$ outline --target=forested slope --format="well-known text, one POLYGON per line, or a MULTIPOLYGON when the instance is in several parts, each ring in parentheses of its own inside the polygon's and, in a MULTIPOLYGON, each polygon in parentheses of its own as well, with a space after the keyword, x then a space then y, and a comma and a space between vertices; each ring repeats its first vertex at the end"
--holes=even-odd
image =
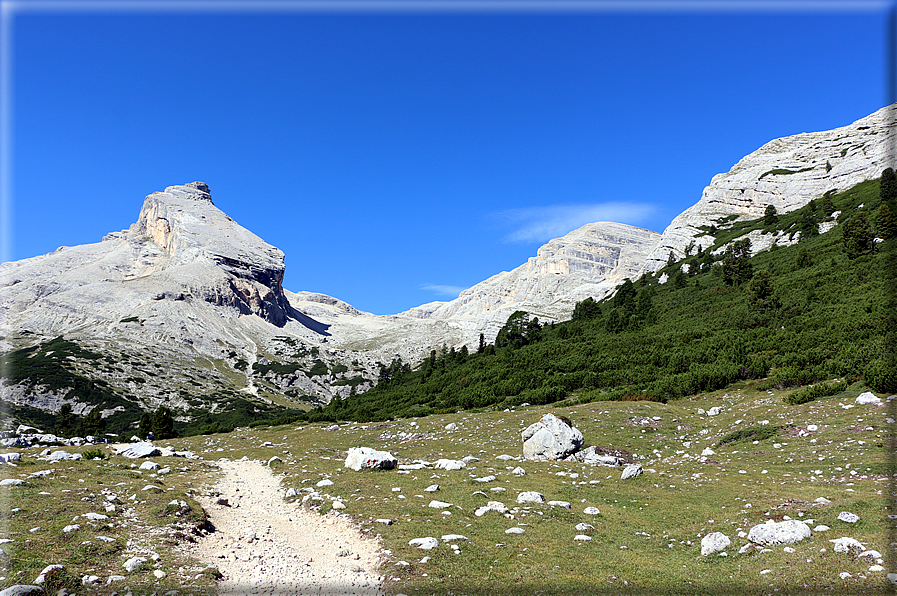
POLYGON ((523 403, 633 399, 664 401, 745 382, 779 388, 805 385, 832 378, 864 383, 878 391, 897 391, 894 367, 888 365, 887 336, 893 332, 892 272, 897 186, 889 169, 881 179, 865 182, 843 192, 829 194, 796 211, 780 216, 769 209, 763 219, 733 223, 721 218, 713 228, 714 245, 644 277, 622 285, 613 297, 597 303, 589 299, 578 304, 571 321, 545 326, 521 312, 513 314, 492 345, 483 345, 474 353, 443 348, 415 366, 396 360, 381 369, 379 385, 366 393, 335 401, 300 416, 308 421, 333 420, 369 421, 492 406, 501 408, 523 403), (784 229, 796 244, 773 248, 754 255, 745 236, 754 229, 769 233, 784 229))

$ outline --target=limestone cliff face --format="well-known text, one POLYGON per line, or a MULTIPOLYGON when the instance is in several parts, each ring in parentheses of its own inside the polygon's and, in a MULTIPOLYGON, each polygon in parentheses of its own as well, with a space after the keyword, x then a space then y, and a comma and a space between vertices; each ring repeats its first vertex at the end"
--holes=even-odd
POLYGON ((702 235, 699 226, 712 226, 720 217, 735 215, 740 219, 755 219, 763 216, 767 205, 773 205, 779 213, 787 213, 803 206, 830 190, 848 188, 863 181, 879 177, 885 168, 895 166, 894 146, 897 141, 897 103, 846 126, 832 130, 794 135, 773 140, 743 158, 728 172, 714 176, 697 203, 675 218, 664 232, 661 240, 647 258, 644 271, 656 271, 666 264, 670 251, 678 258, 683 258, 686 246, 693 241, 707 246, 713 243, 713 236, 702 235))
POLYGON ((484 332, 489 339, 515 310, 524 310, 548 319, 562 319, 569 316, 576 302, 587 297, 602 298, 625 279, 635 277, 642 268, 646 256, 660 238, 658 233, 618 223, 599 222, 586 225, 560 238, 552 240, 538 249, 537 254, 522 265, 509 272, 502 272, 462 292, 457 299, 447 302, 435 302, 412 309, 401 314, 419 318, 449 321, 467 320, 474 323, 471 327, 484 332))
POLYGON ((244 314, 255 314, 276 325, 283 326, 289 315, 290 307, 283 294, 284 257, 283 253, 240 226, 213 204, 208 186, 201 182, 169 187, 146 197, 137 221, 125 236, 131 243, 149 239, 158 251, 141 259, 128 279, 135 279, 164 270, 172 280, 183 286, 185 292, 197 298, 216 304, 235 308, 244 314))

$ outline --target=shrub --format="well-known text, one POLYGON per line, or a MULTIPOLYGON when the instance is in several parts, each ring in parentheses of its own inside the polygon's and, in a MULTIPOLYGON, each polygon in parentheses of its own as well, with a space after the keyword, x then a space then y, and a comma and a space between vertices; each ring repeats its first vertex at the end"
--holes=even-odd
POLYGON ((807 403, 821 397, 824 397, 836 394, 846 390, 848 386, 846 382, 842 381, 829 384, 820 383, 794 392, 784 398, 785 403, 793 405, 797 405, 807 403))
POLYGON ((719 440, 717 447, 741 441, 746 441, 763 440, 768 439, 778 434, 779 427, 772 425, 766 425, 762 426, 755 426, 737 430, 729 433, 719 440))

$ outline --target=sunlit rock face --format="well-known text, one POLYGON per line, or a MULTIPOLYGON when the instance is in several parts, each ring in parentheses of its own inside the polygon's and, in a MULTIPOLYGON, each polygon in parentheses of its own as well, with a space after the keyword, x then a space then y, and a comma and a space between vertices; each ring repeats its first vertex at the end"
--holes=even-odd
POLYGON ((590 296, 599 298, 604 296, 625 279, 638 275, 649 252, 660 238, 658 233, 618 223, 598 222, 585 225, 562 237, 550 241, 538 249, 537 254, 522 265, 509 272, 502 272, 462 292, 457 299, 447 302, 435 302, 412 309, 402 314, 427 319, 462 321, 475 321, 474 328, 487 331, 487 338, 491 337, 515 310, 524 310, 549 319, 568 318, 576 302, 590 296))
POLYGON ((693 241, 705 247, 713 244, 713 237, 699 227, 717 225, 721 217, 736 215, 740 219, 755 219, 763 216, 767 205, 773 205, 780 214, 798 209, 830 190, 844 190, 863 181, 880 177, 885 168, 894 166, 894 148, 897 141, 897 103, 878 111, 847 126, 827 131, 806 133, 775 139, 743 158, 728 172, 714 176, 697 203, 675 218, 664 232, 661 240, 648 256, 644 267, 644 271, 656 271, 665 265, 671 251, 678 258, 683 258, 686 247, 693 241))

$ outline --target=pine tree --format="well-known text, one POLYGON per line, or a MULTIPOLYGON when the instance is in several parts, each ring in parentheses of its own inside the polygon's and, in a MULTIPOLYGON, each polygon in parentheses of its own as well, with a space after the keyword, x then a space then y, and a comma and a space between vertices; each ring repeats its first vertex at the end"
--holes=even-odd
POLYGON ((843 240, 846 254, 849 259, 854 259, 858 257, 871 252, 874 246, 873 241, 873 235, 865 211, 860 211, 843 225, 843 240))
POLYGON ((778 220, 777 211, 775 206, 771 204, 766 206, 764 214, 764 224, 767 226, 773 226, 777 224, 778 220))
POLYGON ((880 184, 880 197, 883 202, 891 203, 892 202, 897 201, 897 175, 892 168, 887 168, 882 173, 880 184))
POLYGON ((885 240, 893 238, 897 235, 897 220, 888 205, 889 204, 883 202, 880 206, 876 224, 878 236, 885 240))
POLYGON ((174 423, 172 411, 167 406, 160 406, 153 415, 153 432, 156 439, 169 439, 174 437, 174 423))

